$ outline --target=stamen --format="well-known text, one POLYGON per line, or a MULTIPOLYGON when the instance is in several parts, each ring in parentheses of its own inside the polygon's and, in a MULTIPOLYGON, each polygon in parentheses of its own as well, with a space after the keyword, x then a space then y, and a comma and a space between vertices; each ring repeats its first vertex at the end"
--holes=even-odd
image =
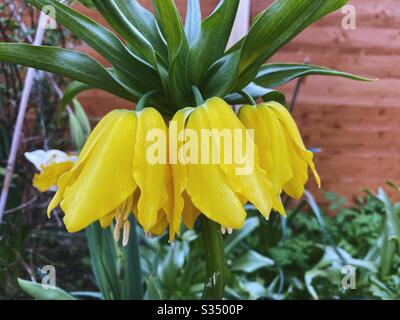
POLYGON ((116 222, 114 230, 114 239, 118 242, 120 238, 121 234, 121 229, 123 229, 123 246, 127 246, 129 239, 130 227, 130 223, 128 220, 132 209, 133 203, 133 197, 129 197, 126 201, 121 204, 116 210, 115 217, 114 217, 116 222))
POLYGON ((152 236, 151 232, 147 231, 145 233, 145 237, 148 238, 152 238, 152 236))
POLYGON ((123 226, 123 238, 122 243, 124 247, 128 244, 130 232, 130 223, 129 221, 125 221, 124 225, 123 226))
POLYGON ((227 231, 230 236, 233 232, 233 229, 231 228, 227 228, 227 231))
POLYGON ((113 233, 115 241, 118 242, 120 238, 121 228, 121 226, 117 223, 114 228, 114 233, 113 233))
POLYGON ((221 232, 224 236, 226 234, 227 230, 224 226, 221 226, 221 232))

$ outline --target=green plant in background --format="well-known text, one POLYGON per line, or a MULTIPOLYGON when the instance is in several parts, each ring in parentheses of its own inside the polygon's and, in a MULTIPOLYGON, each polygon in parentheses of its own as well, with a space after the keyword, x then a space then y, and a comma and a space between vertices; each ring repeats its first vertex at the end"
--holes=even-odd
MULTIPOLYGON (((96 8, 116 32, 122 36, 123 42, 114 33, 74 10, 54 0, 28 0, 27 2, 40 9, 49 4, 56 9, 56 19, 110 62, 112 67, 106 68, 93 58, 80 52, 52 46, 34 46, 18 43, 0 43, 0 60, 16 63, 62 75, 75 80, 67 87, 63 100, 64 107, 70 103, 76 95, 84 90, 98 88, 135 103, 143 119, 156 120, 157 111, 143 107, 152 106, 165 117, 182 115, 185 107, 200 107, 191 110, 191 118, 200 117, 204 109, 211 113, 215 125, 227 115, 232 126, 239 126, 240 122, 222 99, 230 103, 255 103, 255 99, 285 101, 283 94, 271 88, 308 74, 340 76, 363 81, 367 79, 321 67, 295 64, 264 64, 284 45, 312 23, 344 5, 347 0, 278 0, 256 17, 247 35, 230 49, 226 49, 240 0, 223 0, 210 16, 201 22, 200 1, 194 0, 188 1, 188 13, 184 27, 173 0, 153 0, 155 16, 142 7, 138 1, 102 0, 83 1, 88 5, 96 8)), ((185 250, 192 255, 202 242, 206 250, 204 297, 217 299, 223 297, 225 281, 231 296, 236 292, 247 292, 249 298, 256 298, 265 294, 259 284, 256 271, 265 269, 274 263, 266 254, 271 248, 255 251, 245 250, 244 256, 237 258, 243 248, 238 241, 238 253, 229 244, 224 248, 218 225, 202 215, 201 220, 203 238, 189 240, 183 238, 166 251, 166 259, 158 265, 156 272, 149 270, 145 296, 174 297, 198 296, 198 287, 186 286, 184 291, 174 288, 174 280, 189 284, 198 275, 187 270, 192 262, 179 252, 185 250), (236 273, 252 273, 247 281, 234 277, 236 273), (175 270, 176 278, 168 277, 162 270, 175 270), (224 259, 225 254, 235 262, 226 267, 224 259), (169 265, 163 269, 164 263, 169 265)), ((137 240, 132 245, 120 260, 120 250, 107 243, 107 233, 99 233, 95 225, 88 232, 94 272, 104 299, 142 298, 141 277, 130 275, 132 267, 139 266, 137 240)), ((269 116, 276 120, 278 131, 286 132, 286 138, 291 147, 291 164, 301 166, 302 177, 293 177, 293 184, 284 190, 301 197, 308 165, 312 168, 312 154, 305 149, 293 120, 282 106, 273 102, 257 107, 257 112, 273 112, 269 116)), ((75 101, 75 110, 68 113, 75 147, 81 146, 87 133, 87 124, 79 120, 80 107, 75 101)), ((239 179, 236 186, 249 199, 256 198, 267 217, 272 206, 279 211, 278 205, 267 203, 277 198, 273 194, 269 200, 249 191, 239 179)), ((210 212, 208 207, 200 210, 225 227, 240 227, 244 219, 231 220, 222 212, 210 212)), ((113 113, 101 124, 116 129, 115 121, 126 121, 136 117, 136 113, 113 113)), ((261 238, 272 246, 277 243, 276 229, 279 223, 275 217, 269 225, 269 233, 261 238)), ((123 220, 124 244, 129 233, 136 234, 136 227, 128 220, 123 220)), ((282 281, 281 276, 271 278, 269 292, 274 292, 275 285, 282 281)), ((94 218, 81 212, 80 216, 91 222, 100 219, 103 225, 105 216, 94 218)), ((179 233, 179 226, 167 215, 172 232, 179 233)), ((273 190, 280 194, 287 180, 273 190)), ((151 231, 154 226, 149 220, 144 230, 151 231)), ((76 232, 85 227, 84 223, 73 226, 76 232)), ((116 216, 117 236, 122 225, 116 216)), ((105 139, 104 131, 93 135, 105 139)), ((244 210, 238 210, 237 215, 245 216, 244 210)), ((64 191, 60 191, 57 199, 61 200, 64 191)), ((138 221, 144 225, 140 211, 138 221)), ((242 233, 246 228, 235 233, 235 237, 242 233)), ((283 268, 277 267, 281 275, 283 268)), ((91 140, 88 149, 94 144, 91 140)), ((127 133, 121 131, 120 137, 127 133)))
MULTIPOLYGON (((399 299, 400 259, 398 248, 399 233, 393 233, 389 240, 397 246, 396 251, 391 256, 390 246, 383 244, 389 221, 397 220, 400 216, 400 203, 391 203, 382 189, 376 195, 369 192, 363 197, 359 197, 357 204, 349 207, 346 199, 327 192, 326 198, 331 202, 330 211, 337 213, 335 217, 328 219, 320 208, 318 214, 299 203, 303 210, 298 212, 298 207, 288 210, 288 224, 276 223, 277 219, 268 221, 258 218, 258 212, 249 205, 247 211, 251 217, 246 222, 244 228, 225 238, 224 245, 227 262, 227 287, 224 295, 226 299, 360 299, 399 299), (356 290, 342 289, 342 268, 348 264, 356 267, 356 290), (266 245, 265 241, 273 233, 274 239, 266 245), (387 266, 391 266, 386 273, 381 273, 387 266), (321 229, 321 218, 325 226, 321 229), (326 241, 331 237, 333 244, 326 241), (390 213, 384 208, 392 208, 390 213)), ((144 233, 139 233, 143 278, 146 284, 145 299, 197 299, 202 296, 204 261, 202 257, 202 240, 195 231, 185 231, 172 245, 168 244, 166 236, 149 239, 145 238, 144 233)), ((65 293, 61 291, 56 297, 34 284, 23 282, 21 287, 33 296, 40 299, 65 298, 65 293)), ((113 264, 101 267, 108 272, 112 271, 110 277, 103 275, 103 279, 110 279, 118 273, 114 266, 120 263, 109 250, 99 247, 98 253, 106 253, 111 255, 98 260, 113 264)), ((116 280, 109 283, 110 289, 101 289, 102 294, 93 292, 90 297, 112 299, 117 297, 107 296, 103 292, 122 292, 121 288, 114 288, 120 282, 116 280)), ((105 231, 94 225, 98 232, 108 232, 104 244, 115 252, 110 229, 105 231)), ((89 293, 77 292, 82 296, 89 296, 89 293)))
MULTIPOLYGON (((15 277, 24 275, 33 278, 36 274, 31 258, 35 251, 33 244, 35 240, 35 233, 40 226, 42 220, 39 215, 40 207, 45 201, 45 196, 38 195, 30 186, 32 169, 22 156, 17 161, 16 169, 12 177, 8 205, 0 230, 0 299, 20 297, 20 291, 15 277)), ((61 83, 60 78, 50 78, 39 72, 31 99, 29 125, 23 131, 24 138, 21 147, 21 155, 32 148, 42 148, 48 143, 64 148, 67 144, 62 137, 64 130, 63 126, 55 126, 53 120, 58 110, 57 106, 59 99, 51 83, 61 83)), ((0 189, 2 186, 11 144, 12 133, 18 109, 17 105, 21 97, 24 69, 17 65, 1 61, 0 66, 0 189)), ((14 1, 5 0, 0 3, 0 42, 32 42, 36 20, 33 9, 14 1), (26 24, 20 18, 29 14, 32 18, 31 24, 26 24)), ((64 36, 63 30, 59 28, 45 39, 45 43, 49 45, 60 45, 64 36)))

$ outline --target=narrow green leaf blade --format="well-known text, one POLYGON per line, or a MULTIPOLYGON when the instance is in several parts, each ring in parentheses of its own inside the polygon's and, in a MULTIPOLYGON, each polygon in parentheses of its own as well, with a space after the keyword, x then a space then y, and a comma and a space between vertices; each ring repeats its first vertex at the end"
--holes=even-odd
POLYGON ((124 13, 125 17, 129 20, 131 24, 137 28, 143 35, 152 45, 156 52, 166 61, 168 57, 167 47, 165 41, 160 33, 156 20, 152 13, 145 8, 140 4, 138 0, 114 0, 120 10, 124 13))
POLYGON ((153 4, 155 11, 157 20, 163 34, 167 42, 168 48, 169 59, 170 65, 174 61, 176 57, 181 50, 188 50, 186 39, 182 22, 179 13, 175 4, 173 0, 154 0, 153 4))
POLYGON ((18 283, 22 290, 31 296, 37 299, 42 300, 77 300, 73 296, 61 289, 56 287, 47 286, 47 289, 41 284, 36 283, 20 279, 18 279, 18 283))
POLYGON ((174 103, 176 109, 180 107, 190 105, 191 99, 191 93, 189 84, 186 77, 185 78, 187 67, 185 63, 187 55, 182 51, 180 51, 171 65, 169 70, 168 81, 167 87, 170 95, 174 103))
POLYGON ((183 25, 176 6, 173 0, 154 0, 153 4, 155 11, 157 20, 163 34, 167 42, 168 48, 169 67, 168 74, 168 82, 166 85, 167 90, 172 101, 176 108, 186 105, 189 101, 189 85, 186 78, 186 59, 188 52, 188 46, 184 31, 183 25))
POLYGON ((304 0, 300 1, 296 0, 277 0, 257 18, 243 42, 240 70, 240 79, 237 87, 240 89, 246 86, 249 82, 253 81, 262 64, 267 60, 292 39, 311 24, 326 15, 342 7, 349 0, 304 0))
POLYGON ((93 88, 93 87, 84 83, 77 81, 73 81, 73 82, 69 84, 67 88, 64 90, 64 94, 62 100, 61 99, 62 108, 64 108, 80 93, 86 90, 94 89, 93 88))
POLYGON ((161 87, 161 83, 156 71, 149 65, 132 54, 116 35, 109 30, 103 27, 88 17, 61 3, 56 0, 28 0, 26 1, 41 10, 44 6, 49 5, 53 6, 56 11, 56 20, 62 24, 77 36, 79 37, 105 58, 116 68, 125 73, 127 77, 134 81, 137 87, 143 86, 147 87, 150 82, 153 87, 161 87))
POLYGON ((164 298, 160 288, 160 285, 156 278, 155 278, 152 276, 150 276, 147 282, 147 290, 146 294, 148 299, 151 300, 163 300, 164 298))
POLYGON ((71 50, 54 47, 40 46, 35 46, 26 44, 6 43, 0 43, 0 60, 15 63, 65 76, 71 79, 77 80, 86 84, 109 92, 129 100, 135 99, 134 97, 121 87, 101 64, 86 54, 71 50))
POLYGON ((102 229, 99 223, 97 222, 84 229, 86 236, 90 252, 91 264, 93 272, 95 276, 97 285, 98 285, 105 300, 112 300, 121 299, 122 287, 117 268, 118 258, 117 246, 113 238, 111 228, 102 229))
POLYGON ((91 131, 91 127, 89 119, 84 109, 78 100, 74 99, 73 102, 74 107, 75 115, 81 127, 86 141, 86 139, 89 135, 91 131))
POLYGON ((253 217, 246 220, 243 228, 233 233, 233 234, 226 238, 224 246, 225 246, 225 251, 226 255, 228 253, 246 237, 250 234, 259 226, 260 222, 258 218, 257 217, 253 217))
MULTIPOLYGON (((261 98, 265 101, 275 101, 281 103, 282 105, 286 105, 286 99, 284 94, 280 91, 269 88, 259 86, 254 83, 250 83, 247 87, 242 90, 251 95, 254 100, 261 98)), ((228 103, 233 104, 241 104, 250 103, 243 96, 238 93, 231 93, 224 98, 228 103)))
POLYGON ((311 75, 316 75, 335 76, 347 78, 352 80, 363 81, 372 81, 374 80, 352 74, 314 65, 304 64, 276 63, 272 64, 267 64, 263 65, 257 75, 257 77, 254 82, 259 85, 265 87, 269 87, 273 88, 287 83, 297 78, 306 76, 311 75))
POLYGON ((193 67, 188 70, 189 79, 196 85, 200 84, 205 74, 211 65, 217 60, 223 56, 231 33, 237 12, 239 0, 221 0, 218 6, 212 14, 202 22, 200 36, 191 48, 188 59, 189 63, 193 67))
POLYGON ((237 80, 239 68, 240 56, 240 52, 236 51, 229 55, 223 57, 212 65, 210 69, 207 73, 201 87, 201 90, 205 99, 212 97, 223 97, 231 91, 234 87, 237 80))
POLYGON ((155 52, 151 44, 137 29, 127 18, 125 14, 117 5, 115 1, 111 0, 92 0, 98 10, 107 21, 119 34, 123 36, 126 41, 130 44, 135 53, 146 60, 155 67, 157 67, 157 64, 155 52))
POLYGON ((253 250, 249 250, 243 255, 234 261, 230 269, 234 271, 240 271, 250 273, 254 272, 262 268, 269 267, 273 266, 275 264, 273 260, 269 258, 264 256, 253 250))
POLYGON ((81 150, 86 140, 83 132, 83 128, 81 126, 79 121, 76 116, 73 112, 68 112, 69 119, 70 133, 72 142, 76 150, 81 150))

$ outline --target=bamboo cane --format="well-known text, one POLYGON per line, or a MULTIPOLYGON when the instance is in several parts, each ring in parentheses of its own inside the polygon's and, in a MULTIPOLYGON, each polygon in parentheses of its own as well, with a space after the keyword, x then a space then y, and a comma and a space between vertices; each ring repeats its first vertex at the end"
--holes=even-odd
MULTIPOLYGON (((28 68, 24 82, 24 86, 21 99, 19 106, 17 118, 13 135, 11 147, 7 163, 6 172, 4 178, 1 196, 0 197, 0 224, 2 221, 7 201, 16 159, 20 145, 23 126, 29 99, 35 78, 36 69, 28 68)), ((48 23, 48 17, 42 12, 41 12, 34 40, 32 45, 41 45, 44 35, 47 23, 48 23)))

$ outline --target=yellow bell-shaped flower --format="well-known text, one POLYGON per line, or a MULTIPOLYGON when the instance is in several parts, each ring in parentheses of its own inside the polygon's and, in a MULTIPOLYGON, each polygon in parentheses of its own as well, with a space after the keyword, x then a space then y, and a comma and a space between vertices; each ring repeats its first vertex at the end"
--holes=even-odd
POLYGON ((237 229, 242 227, 246 216, 243 206, 248 201, 258 208, 263 215, 268 218, 272 209, 286 214, 279 198, 279 194, 274 192, 272 184, 265 170, 261 168, 258 150, 251 136, 228 104, 220 98, 212 98, 196 108, 186 108, 177 112, 170 123, 170 159, 172 170, 174 189, 174 206, 172 218, 172 227, 171 237, 178 233, 182 219, 193 223, 201 212, 210 219, 220 224, 223 229, 237 229), (176 156, 171 160, 171 154, 176 156))
POLYGON ((39 173, 35 173, 34 178, 32 184, 36 188, 41 192, 52 191, 56 191, 57 189, 56 185, 60 176, 71 169, 76 161, 76 156, 67 154, 59 150, 53 150, 55 149, 46 151, 44 150, 37 150, 30 152, 25 152, 25 157, 35 166, 39 173))
POLYGON ((162 163, 150 163, 146 158, 146 154, 151 144, 146 134, 151 130, 157 130, 167 136, 167 127, 161 115, 154 108, 146 108, 139 112, 124 110, 116 110, 111 112, 100 121, 91 134, 82 150, 78 160, 71 170, 60 177, 58 184, 58 190, 48 208, 48 215, 59 204, 65 214, 64 222, 69 232, 77 232, 99 219, 103 227, 109 226, 114 218, 116 223, 114 236, 118 239, 122 228, 124 234, 123 243, 126 245, 130 227, 128 219, 132 211, 145 231, 160 235, 166 228, 168 224, 167 218, 172 215, 168 210, 173 206, 169 203, 168 190, 172 190, 172 179, 169 165, 162 163))
POLYGON ((281 193, 282 190, 292 198, 298 199, 303 195, 305 185, 308 180, 308 166, 312 171, 318 186, 320 187, 320 178, 315 168, 313 161, 313 153, 306 149, 298 129, 294 120, 286 108, 277 102, 270 102, 252 106, 244 106, 239 109, 239 118, 246 128, 250 128, 255 130, 254 141, 260 153, 261 163, 262 168, 266 171, 274 186, 275 193, 281 193))

